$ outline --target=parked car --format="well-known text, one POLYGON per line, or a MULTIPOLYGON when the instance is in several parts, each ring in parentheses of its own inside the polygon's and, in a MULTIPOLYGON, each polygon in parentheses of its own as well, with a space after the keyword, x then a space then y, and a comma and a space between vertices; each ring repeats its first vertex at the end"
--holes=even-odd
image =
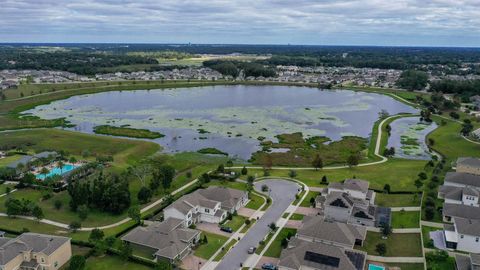
POLYGON ((248 249, 248 254, 253 254, 255 252, 256 248, 257 247, 253 247, 253 246, 248 249))
POLYGON ((233 231, 233 229, 229 227, 222 226, 221 228, 220 226, 220 230, 228 233, 232 233, 233 231))
POLYGON ((264 263, 261 267, 261 269, 268 270, 277 270, 277 267, 274 265, 270 263, 264 263))

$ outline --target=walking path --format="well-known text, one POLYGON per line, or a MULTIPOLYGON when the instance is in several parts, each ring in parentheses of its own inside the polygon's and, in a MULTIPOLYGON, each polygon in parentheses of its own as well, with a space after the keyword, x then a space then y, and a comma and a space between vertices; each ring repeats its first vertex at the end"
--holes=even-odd
POLYGON ((424 263, 425 261, 426 260, 422 257, 385 257, 381 256, 367 255, 367 260, 375 261, 379 262, 388 263, 424 263))
POLYGON ((0 195, 0 198, 8 195, 9 194, 14 192, 18 190, 16 189, 11 190, 9 193, 4 193, 0 195))
POLYGON ((443 229, 444 225, 443 223, 433 222, 425 221, 421 220, 421 225, 423 226, 427 226, 436 228, 440 228, 443 229))
POLYGON ((392 212, 397 212, 404 211, 408 212, 421 211, 421 207, 419 206, 415 207, 392 207, 390 208, 392 212))

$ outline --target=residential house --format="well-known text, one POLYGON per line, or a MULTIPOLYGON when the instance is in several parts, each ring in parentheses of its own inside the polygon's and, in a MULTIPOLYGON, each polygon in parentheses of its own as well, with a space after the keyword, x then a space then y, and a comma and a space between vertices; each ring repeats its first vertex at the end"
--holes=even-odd
POLYGON ((480 219, 480 207, 476 207, 463 204, 444 203, 443 208, 442 215, 443 213, 443 221, 446 222, 453 222, 454 218, 478 219, 480 219))
POLYGON ((453 219, 453 224, 444 224, 444 233, 446 245, 447 248, 467 252, 480 253, 480 220, 476 219, 470 219, 457 217, 453 219))
POLYGON ((377 227, 383 223, 390 224, 390 208, 376 207, 374 203, 376 193, 369 189, 369 184, 366 180, 348 179, 341 183, 332 183, 318 195, 315 201, 316 207, 322 209, 324 215, 326 220, 366 226, 377 227))
POLYGON ((184 195, 164 210, 164 215, 166 219, 170 217, 180 219, 184 221, 184 226, 188 227, 193 224, 200 222, 219 223, 227 217, 228 213, 234 214, 233 213, 245 205, 248 201, 248 196, 247 192, 235 189, 215 186, 211 186, 206 189, 200 189, 190 194, 184 195))
POLYGON ((299 269, 320 270, 363 270, 365 266, 367 254, 364 252, 328 244, 307 241, 297 238, 293 238, 289 243, 286 249, 282 250, 278 266, 278 270, 301 270, 299 269))
POLYGON ((137 227, 121 238, 124 241, 129 243, 136 248, 152 254, 155 260, 162 259, 166 259, 173 262, 181 260, 190 253, 192 247, 199 241, 200 235, 200 231, 183 227, 183 220, 174 218, 168 218, 162 222, 153 222, 146 227, 137 227))
POLYGON ((12 238, 0 237, 0 269, 5 270, 15 270, 19 269, 26 270, 53 270, 60 269, 64 264, 70 260, 72 254, 70 238, 33 233, 24 233, 16 238, 12 238))
POLYGON ((474 106, 480 108, 480 95, 476 95, 471 97, 470 96, 470 101, 472 102, 474 106))
POLYGON ((480 187, 480 176, 469 173, 461 172, 448 172, 445 177, 444 184, 439 189, 438 193, 438 197, 445 200, 445 203, 452 204, 461 204, 478 207, 479 205, 478 201, 479 197, 480 187))
POLYGON ((328 244, 346 248, 353 248, 355 245, 362 246, 366 236, 366 228, 363 226, 352 225, 344 223, 325 221, 323 217, 319 216, 305 216, 301 226, 297 231, 296 237, 302 240, 311 242, 328 244))
POLYGON ((480 175, 480 159, 471 157, 461 157, 457 159, 456 166, 456 172, 461 173, 468 173, 478 175, 480 175))
POLYGON ((475 254, 471 253, 468 255, 455 254, 455 262, 456 270, 480 270, 480 254, 475 254))

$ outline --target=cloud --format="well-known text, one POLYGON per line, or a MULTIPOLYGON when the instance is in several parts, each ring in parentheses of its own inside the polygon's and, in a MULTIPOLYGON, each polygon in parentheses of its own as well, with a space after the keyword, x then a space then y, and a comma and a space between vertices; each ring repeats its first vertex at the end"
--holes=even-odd
POLYGON ((8 42, 22 41, 27 42, 150 42, 173 43, 179 42, 208 43, 348 44, 373 45, 433 45, 480 46, 480 0, 343 0, 339 1, 329 0, 229 0, 180 0, 176 1, 140 0, 6 0, 0 0, 0 40, 8 42))

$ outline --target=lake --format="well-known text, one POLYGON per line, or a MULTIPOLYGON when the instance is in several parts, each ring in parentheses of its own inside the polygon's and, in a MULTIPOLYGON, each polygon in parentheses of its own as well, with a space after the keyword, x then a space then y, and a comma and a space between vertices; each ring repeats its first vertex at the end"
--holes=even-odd
POLYGON ((233 157, 248 159, 252 153, 260 149, 259 138, 264 138, 276 141, 275 135, 286 133, 302 132, 306 136, 326 136, 333 140, 339 140, 344 136, 352 135, 369 138, 373 125, 382 110, 386 110, 389 114, 408 113, 417 113, 417 110, 388 96, 374 93, 357 92, 346 90, 322 90, 314 88, 290 86, 239 86, 213 86, 156 90, 116 91, 76 96, 37 107, 25 112, 45 119, 64 118, 76 125, 73 130, 90 133, 96 125, 111 125, 147 129, 165 134, 165 137, 153 140, 163 146, 165 152, 171 153, 196 150, 208 147, 213 147, 228 153, 233 157))

